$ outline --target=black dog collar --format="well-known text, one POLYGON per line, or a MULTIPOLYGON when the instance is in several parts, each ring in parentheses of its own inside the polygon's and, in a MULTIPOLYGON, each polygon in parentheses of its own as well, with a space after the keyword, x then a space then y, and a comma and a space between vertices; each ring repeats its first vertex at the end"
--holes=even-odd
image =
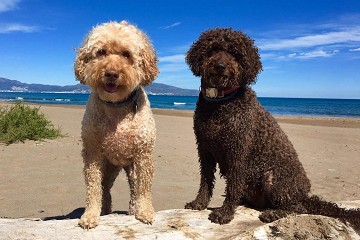
POLYGON ((108 106, 113 107, 122 107, 130 105, 132 103, 134 103, 135 113, 137 110, 137 102, 138 94, 139 89, 137 89, 133 91, 127 99, 123 101, 115 102, 105 101, 99 98, 99 100, 108 106))
POLYGON ((203 97, 206 101, 213 102, 220 102, 229 100, 236 96, 237 94, 241 92, 242 94, 245 90, 245 88, 238 86, 235 87, 226 89, 224 89, 219 91, 218 89, 214 88, 207 88, 201 87, 201 93, 203 97))
POLYGON ((201 87, 201 90, 204 96, 211 98, 222 98, 233 93, 234 92, 240 87, 238 86, 230 88, 229 88, 218 90, 220 89, 214 88, 209 88, 201 87))

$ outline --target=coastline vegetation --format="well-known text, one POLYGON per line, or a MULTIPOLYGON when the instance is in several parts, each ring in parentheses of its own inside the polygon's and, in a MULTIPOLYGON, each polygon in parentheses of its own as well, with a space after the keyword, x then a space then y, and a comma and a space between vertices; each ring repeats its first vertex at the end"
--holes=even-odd
POLYGON ((40 108, 33 108, 27 105, 22 102, 18 102, 9 108, 7 107, 0 107, 0 142, 1 142, 7 145, 14 143, 20 142, 24 142, 26 140, 32 140, 37 141, 47 139, 53 139, 65 136, 62 132, 60 128, 55 128, 51 121, 46 118, 44 114, 40 112, 40 108))

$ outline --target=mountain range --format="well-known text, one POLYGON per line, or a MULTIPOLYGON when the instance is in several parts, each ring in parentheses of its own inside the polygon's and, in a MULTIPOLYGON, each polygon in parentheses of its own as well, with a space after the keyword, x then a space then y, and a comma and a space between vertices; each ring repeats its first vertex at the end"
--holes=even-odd
MULTIPOLYGON (((34 84, 29 84, 18 81, 0 77, 0 92, 34 92, 66 92, 81 93, 85 93, 90 92, 90 88, 86 85, 79 84, 73 85, 62 86, 56 85, 34 84)), ((153 83, 150 85, 145 87, 145 89, 148 94, 159 95, 166 95, 189 96, 194 96, 198 95, 199 91, 192 89, 185 89, 176 87, 169 85, 158 83, 153 83)))

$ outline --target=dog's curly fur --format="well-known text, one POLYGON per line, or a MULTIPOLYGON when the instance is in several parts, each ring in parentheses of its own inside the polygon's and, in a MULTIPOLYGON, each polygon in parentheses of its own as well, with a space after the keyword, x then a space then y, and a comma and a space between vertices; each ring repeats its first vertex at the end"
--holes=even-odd
POLYGON ((105 23, 97 26, 89 33, 82 46, 77 52, 74 68, 76 77, 81 83, 89 85, 92 91, 86 106, 86 109, 82 123, 82 129, 84 172, 87 190, 86 207, 85 212, 79 222, 80 226, 87 229, 96 227, 99 222, 100 214, 111 214, 111 199, 110 190, 120 170, 124 167, 130 187, 130 195, 129 212, 144 223, 152 223, 154 219, 154 211, 152 203, 151 187, 154 167, 152 157, 155 139, 155 124, 150 107, 149 101, 143 87, 151 83, 158 74, 156 54, 147 36, 133 25, 123 21, 105 23))
POLYGON ((262 67, 258 50, 253 41, 244 33, 227 28, 217 28, 202 33, 198 40, 193 44, 187 54, 186 59, 194 75, 201 77, 201 85, 202 89, 210 88, 223 89, 239 87, 235 95, 229 98, 212 100, 200 93, 194 117, 194 130, 197 142, 200 166, 201 181, 198 194, 195 200, 186 204, 185 208, 201 210, 207 208, 211 198, 215 181, 214 175, 217 163, 220 169, 220 173, 226 180, 225 200, 221 207, 212 211, 209 218, 212 222, 223 224, 230 222, 233 218, 236 206, 240 204, 248 204, 258 208, 267 209, 259 216, 262 221, 269 222, 285 216, 291 213, 306 213, 319 214, 338 218, 348 221, 359 229, 360 210, 345 210, 332 203, 325 202, 316 196, 309 197, 311 184, 293 146, 274 118, 262 107, 258 101, 255 93, 249 86, 255 82, 262 67))

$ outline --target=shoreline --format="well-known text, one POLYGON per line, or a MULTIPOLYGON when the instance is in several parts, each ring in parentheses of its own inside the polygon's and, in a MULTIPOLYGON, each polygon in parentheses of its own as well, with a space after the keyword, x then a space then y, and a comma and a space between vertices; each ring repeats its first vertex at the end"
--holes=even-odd
MULTIPOLYGON (((273 115, 281 117, 285 116, 298 117, 304 117, 311 118, 315 117, 334 118, 356 118, 360 119, 360 99, 344 99, 322 98, 294 98, 272 97, 258 97, 260 104, 273 115)), ((22 95, 4 95, 4 99, 0 99, 0 102, 16 102, 17 99, 28 104, 43 105, 58 105, 68 107, 81 108, 85 107, 88 98, 83 96, 73 96, 66 94, 54 93, 54 95, 40 95, 43 93, 25 93, 22 95)), ((151 107, 169 110, 194 111, 198 96, 155 96, 149 95, 149 99, 151 102, 151 107)))
MULTIPOLYGON (((360 118, 355 118, 347 117, 349 118, 342 117, 308 116, 301 116, 279 115, 273 115, 276 120, 280 123, 284 123, 301 125, 322 126, 332 127, 355 128, 360 128, 360 118)), ((183 110, 179 110, 163 109, 153 108, 152 110, 154 115, 166 115, 170 116, 189 117, 193 117, 194 111, 183 110)))
MULTIPOLYGON (((331 127, 348 128, 360 128, 360 118, 350 117, 339 117, 319 116, 315 116, 281 115, 276 115, 272 114, 276 120, 280 123, 294 124, 298 125, 321 126, 331 127)), ((152 108, 153 115, 159 115, 181 117, 193 117, 194 111, 192 110, 163 109, 160 108, 152 108)), ((40 104, 23 102, 27 105, 36 107, 57 108, 81 109, 85 110, 85 105, 58 104, 40 104)), ((15 104, 12 102, 8 102, 0 101, 0 107, 15 104)))

